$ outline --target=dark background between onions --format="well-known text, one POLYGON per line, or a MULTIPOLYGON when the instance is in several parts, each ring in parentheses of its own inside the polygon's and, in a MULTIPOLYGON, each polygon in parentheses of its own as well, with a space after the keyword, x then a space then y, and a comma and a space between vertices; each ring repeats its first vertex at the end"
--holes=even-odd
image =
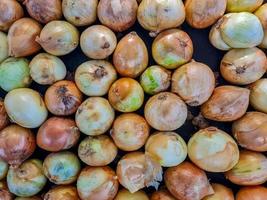
MULTIPOLYGON (((199 62, 202 62, 206 64, 216 73, 217 81, 217 86, 222 85, 231 85, 223 79, 219 73, 220 62, 223 56, 226 52, 218 50, 211 45, 208 38, 210 29, 210 27, 205 29, 197 29, 190 27, 185 21, 180 28, 189 34, 193 42, 194 50, 193 59, 199 62)), ((67 55, 60 57, 66 66, 68 72, 65 79, 73 80, 75 69, 81 64, 91 59, 85 56, 81 50, 79 45, 74 51, 67 55)), ((154 38, 149 37, 149 32, 142 28, 138 22, 136 21, 135 25, 126 31, 119 33, 115 33, 117 37, 118 41, 129 32, 134 31, 143 39, 147 47, 149 55, 149 66, 156 64, 151 55, 151 48, 154 38)), ((225 178, 223 173, 212 173, 206 172, 207 175, 211 183, 220 183, 232 189, 236 193, 241 187, 232 183, 225 178)), ((175 131, 177 133, 182 136, 186 143, 195 132, 199 129, 193 125, 190 120, 187 120, 184 125, 175 131)), ((210 121, 209 119, 209 125, 214 126, 230 134, 231 134, 231 123, 210 121)), ((34 153, 30 158, 37 158, 43 161, 50 152, 40 149, 38 145, 34 153)), ((30 88, 40 92, 43 96, 48 86, 40 85, 33 81, 30 88)), ((125 156, 125 152, 119 150, 116 158, 109 166, 116 170, 117 163, 124 154, 125 156)), ((187 106, 189 111, 196 117, 200 111, 199 107, 193 107, 187 106)), ((88 135, 81 134, 78 144, 69 150, 77 154, 78 147, 79 143, 88 135)), ((144 114, 144 106, 150 95, 145 94, 145 99, 144 103, 140 109, 135 112, 142 115, 144 114)), ((40 192, 42 193, 47 192, 54 184, 48 181, 46 187, 40 192)), ((0 88, 0 97, 4 99, 6 92, 0 88)), ((144 188, 143 190, 148 193, 155 191, 151 188, 144 188)), ((84 27, 78 27, 80 34, 89 26, 84 27)), ((25 16, 29 16, 24 6, 23 5, 25 16)), ((82 168, 87 165, 81 161, 82 168)), ((108 59, 112 64, 112 55, 108 59)), ((33 131, 36 135, 38 129, 33 129, 33 131)), ((250 106, 247 111, 254 110, 250 106)), ((116 111, 116 117, 121 113, 116 111)), ((101 24, 97 20, 94 24, 101 24)), ((75 119, 74 115, 68 117, 75 119)), ((29 61, 35 56, 30 56, 29 61)), ((84 100, 89 97, 84 95, 84 100)), ((48 117, 48 118, 52 116, 51 112, 48 117)), ((150 133, 156 131, 152 129, 150 133)), ((264 3, 267 3, 267 0, 264 0, 264 3)), ((266 54, 267 50, 263 49, 266 54)), ((139 81, 139 77, 135 79, 139 81)), ((267 182, 263 185, 267 186, 267 182)), ((119 73, 117 78, 120 78, 119 73)), ((267 152, 264 153, 267 157, 267 152)), ((264 77, 267 77, 266 73, 264 77)), ((109 132, 105 133, 109 135, 109 132)))

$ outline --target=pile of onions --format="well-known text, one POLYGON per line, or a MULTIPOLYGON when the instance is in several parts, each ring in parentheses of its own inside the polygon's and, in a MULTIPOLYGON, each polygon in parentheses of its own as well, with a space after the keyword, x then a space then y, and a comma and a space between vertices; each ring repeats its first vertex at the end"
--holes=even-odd
POLYGON ((146 193, 142 191, 138 191, 134 193, 130 193, 129 191, 125 189, 121 189, 118 193, 114 200, 149 200, 149 198, 146 194, 146 193))
POLYGON ((256 110, 267 113, 267 100, 266 102, 267 96, 267 78, 264 78, 259 80, 254 83, 249 87, 251 92, 250 93, 250 103, 256 110))
POLYGON ((80 200, 78 194, 76 187, 72 186, 58 186, 51 189, 44 195, 43 200, 76 200, 80 200))
POLYGON ((265 1, 261 0, 252 0, 246 1, 248 0, 242 0, 236 1, 228 0, 227 5, 227 12, 254 12, 257 8, 261 6, 261 4, 265 1))
POLYGON ((7 35, 4 33, 0 31, 0 63, 5 60, 8 56, 8 42, 7 35))
POLYGON ((9 123, 9 119, 5 109, 3 100, 1 98, 0 100, 0 131, 4 129, 9 123))
POLYGON ((264 31, 264 38, 261 44, 260 43, 260 47, 265 48, 267 48, 267 14, 266 16, 267 10, 267 3, 263 4, 259 9, 258 8, 254 14, 258 17, 263 27, 264 31))
POLYGON ((254 186, 252 187, 244 187, 239 190, 236 196, 236 200, 265 200, 267 195, 267 188, 263 186, 254 186))
POLYGON ((228 188, 223 185, 214 183, 215 184, 211 184, 214 191, 214 194, 207 196, 202 200, 235 200, 234 195, 232 190, 228 188))
POLYGON ((151 197, 150 200, 177 200, 167 191, 169 190, 160 190, 155 192, 154 192, 151 197))

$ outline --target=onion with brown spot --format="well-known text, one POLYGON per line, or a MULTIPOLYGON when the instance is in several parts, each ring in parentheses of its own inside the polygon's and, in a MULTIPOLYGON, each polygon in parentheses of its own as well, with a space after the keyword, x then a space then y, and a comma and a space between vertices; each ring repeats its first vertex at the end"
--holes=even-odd
POLYGON ((177 199, 173 197, 168 190, 161 190, 154 192, 151 197, 150 200, 175 200, 177 199))
POLYGON ((214 183, 212 184, 211 184, 214 191, 214 194, 207 196, 202 200, 235 200, 233 192, 231 189, 223 185, 214 183))
POLYGON ((239 190, 236 196, 236 200, 265 200, 267 195, 267 188, 263 186, 254 186, 252 187, 244 187, 239 190))
POLYGON ((43 199, 44 200, 80 200, 76 187, 72 186, 58 186, 51 189, 46 193, 44 194, 43 199))
POLYGON ((254 109, 255 109, 262 112, 267 113, 267 100, 266 102, 267 96, 267 78, 263 78, 253 83, 249 86, 250 92, 250 103, 254 109))
POLYGON ((0 131, 4 129, 9 123, 9 119, 5 109, 4 103, 2 99, 0 97, 0 131))

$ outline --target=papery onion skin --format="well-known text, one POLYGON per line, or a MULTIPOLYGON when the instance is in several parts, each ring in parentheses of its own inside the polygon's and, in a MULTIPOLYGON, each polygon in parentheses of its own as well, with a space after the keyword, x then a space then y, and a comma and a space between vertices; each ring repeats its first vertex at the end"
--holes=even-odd
POLYGON ((75 27, 71 24, 65 21, 52 21, 45 25, 41 32, 39 37, 36 37, 36 41, 40 44, 45 51, 53 55, 58 56, 62 56, 70 53, 75 50, 79 43, 79 32, 76 27, 75 27))
POLYGON ((267 3, 264 4, 256 10, 254 14, 258 17, 263 27, 264 31, 264 38, 262 42, 259 46, 266 49, 267 47, 267 13, 266 15, 267 11, 267 3))
POLYGON ((8 32, 8 34, 9 56, 20 57, 29 56, 38 52, 41 48, 41 47, 35 40, 36 37, 40 34, 42 27, 38 22, 30 18, 22 18, 13 23, 8 32))
POLYGON ((6 177, 8 170, 9 167, 7 162, 6 162, 2 159, 0 157, 0 180, 4 179, 6 177))
POLYGON ((155 61, 160 65, 168 69, 174 69, 186 63, 191 60, 193 53, 193 44, 191 39, 187 33, 179 29, 170 29, 160 33, 155 39, 153 42, 152 47, 152 55, 155 61))
POLYGON ((193 61, 191 62, 186 64, 175 70, 175 71, 172 76, 172 92, 178 94, 185 102, 186 103, 191 106, 197 106, 201 105, 208 100, 212 93, 215 87, 215 79, 214 74, 210 68, 206 65, 198 62, 193 61))
POLYGON ((162 131, 172 131, 182 126, 186 120, 187 116, 187 108, 185 103, 176 95, 172 93, 168 92, 162 92, 156 95, 155 95, 148 100, 145 106, 144 110, 144 114, 147 121, 150 125, 151 126, 157 130, 162 131))
POLYGON ((44 195, 43 200, 60 200, 80 200, 76 187, 72 186, 58 186, 51 189, 44 195))
POLYGON ((213 183, 212 185, 213 191, 214 189, 214 194, 210 195, 211 196, 207 196, 202 200, 235 200, 234 195, 231 189, 228 188, 223 185, 219 184, 217 184, 213 183))
POLYGON ((90 167, 88 166, 82 170, 78 178, 77 183, 77 187, 78 193, 81 199, 84 200, 113 200, 117 193, 119 186, 119 185, 116 174, 115 173, 111 168, 107 166, 103 167, 90 167))
POLYGON ((264 184, 267 180, 267 159, 265 155, 260 153, 250 151, 246 151, 244 150, 240 152, 240 157, 238 163, 229 171, 225 173, 225 177, 231 181, 232 182, 238 185, 250 186, 264 184))
POLYGON ((26 5, 27 10, 30 16, 41 23, 45 24, 51 21, 60 19, 62 16, 61 0, 45 0, 47 1, 39 0, 25 0, 24 3, 24 5, 26 5))
POLYGON ((76 125, 74 120, 66 118, 52 117, 42 124, 38 131, 36 140, 39 147, 45 150, 54 152, 68 149, 72 147, 78 142, 80 135, 80 133, 76 125))
POLYGON ((88 96, 101 96, 105 95, 108 91, 111 85, 117 78, 117 73, 115 69, 112 64, 107 61, 103 60, 91 60, 81 64, 76 70, 75 75, 75 82, 77 86, 82 92, 88 96))
POLYGON ((250 93, 250 103, 256 110, 267 113, 267 100, 266 102, 267 96, 267 78, 264 78, 257 81, 249 86, 251 92, 250 93))
POLYGON ((0 199, 7 200, 13 200, 14 198, 13 194, 10 192, 7 186, 6 182, 2 181, 0 183, 0 199))
POLYGON ((45 102, 47 107, 49 111, 55 115, 61 116, 65 116, 70 115, 75 113, 82 102, 82 94, 78 89, 74 82, 65 80, 64 80, 57 82, 48 88, 45 94, 45 102))
POLYGON ((7 35, 3 32, 0 31, 0 63, 5 60, 8 56, 8 42, 7 35))
POLYGON ((155 192, 154 192, 151 197, 150 200, 176 200, 176 198, 175 198, 170 194, 168 190, 160 190, 155 192))
POLYGON ((232 128, 232 132, 238 143, 238 144, 244 148, 254 151, 264 152, 267 151, 267 114, 262 113, 258 112, 247 112, 243 117, 233 123, 232 128))
POLYGON ((43 173, 42 164, 43 163, 39 160, 35 159, 31 159, 26 161, 21 165, 17 168, 10 168, 8 172, 7 178, 7 182, 9 190, 14 194, 21 197, 29 197, 35 195, 41 191, 45 185, 47 180, 43 173))
POLYGON ((261 0, 237 0, 239 1, 233 0, 227 0, 227 12, 254 12, 257 8, 261 6, 261 4, 265 1, 261 0))
POLYGON ((6 111, 5 109, 4 102, 0 97, 0 131, 3 130, 9 123, 9 119, 6 111))
POLYGON ((44 85, 50 85, 56 82, 64 79, 67 73, 66 67, 62 60, 59 58, 55 56, 45 53, 41 53, 37 55, 31 60, 29 67, 30 67, 30 73, 33 80, 39 84, 44 85))
POLYGON ((168 168, 165 172, 165 173, 164 177, 167 188, 174 197, 180 200, 192 200, 201 199, 205 197, 214 193, 214 191, 212 187, 209 183, 208 179, 204 171, 203 171, 194 165, 189 162, 183 162, 183 163, 175 167, 168 168))
POLYGON ((146 194, 146 193, 142 191, 138 191, 134 193, 130 193, 129 191, 125 189, 121 189, 118 193, 114 200, 149 200, 149 198, 146 194))
POLYGON ((211 120, 224 122, 233 121, 238 119, 244 115, 248 107, 249 101, 249 97, 250 91, 247 89, 239 87, 233 86, 229 86, 225 85, 225 86, 216 87, 210 99, 201 106, 201 112, 204 117, 211 120))
POLYGON ((250 187, 244 187, 239 190, 236 196, 236 200, 265 200, 267 195, 267 188, 263 186, 252 186, 250 187))

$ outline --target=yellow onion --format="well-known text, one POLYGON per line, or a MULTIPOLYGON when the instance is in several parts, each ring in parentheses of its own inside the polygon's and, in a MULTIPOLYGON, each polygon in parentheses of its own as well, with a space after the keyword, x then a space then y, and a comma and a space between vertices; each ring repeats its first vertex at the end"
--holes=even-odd
POLYGON ((62 56, 68 54, 74 50, 75 50, 79 43, 79 33, 76 27, 75 27, 71 24, 65 21, 52 21, 45 25, 40 34, 40 36, 36 37, 36 41, 40 44, 45 51, 53 55, 58 56, 62 56))
POLYGON ((150 200, 177 200, 166 190, 161 190, 154 192, 151 197, 150 200))
POLYGON ((15 200, 42 200, 42 198, 37 196, 34 196, 30 197, 16 197, 15 200))
POLYGON ((80 159, 85 163, 90 166, 104 166, 110 164, 115 158, 117 156, 118 150, 113 141, 106 135, 98 135, 100 136, 95 136, 93 137, 89 136, 83 140, 81 142, 78 149, 78 154, 80 159))
POLYGON ((199 0, 186 0, 185 2, 186 20, 188 24, 195 28, 206 28, 211 25, 215 23, 220 17, 222 17, 226 9, 227 1, 227 0, 199 0))
POLYGON ((227 0, 227 12, 254 12, 257 8, 261 6, 261 4, 265 1, 263 0, 227 0))
POLYGON ((78 195, 76 187, 72 186, 58 186, 51 189, 44 195, 43 200, 80 200, 78 195))
POLYGON ((3 178, 7 178, 6 177, 8 170, 9 167, 7 162, 6 162, 2 159, 0 157, 0 180, 5 179, 3 178))
POLYGON ((20 89, 15 89, 9 92, 6 96, 4 102, 5 108, 8 115, 11 120, 21 126, 28 128, 36 128, 40 126, 46 119, 48 114, 45 104, 42 98, 39 93, 31 89, 25 88, 18 88, 20 89))
POLYGON ((267 159, 264 155, 264 154, 259 153, 250 151, 241 151, 240 153, 240 157, 238 163, 229 171, 225 173, 226 178, 230 180, 232 182, 238 185, 245 185, 249 186, 262 184, 266 182, 267 180, 267 159))
POLYGON ((267 78, 264 78, 259 80, 254 83, 249 87, 251 92, 250 93, 250 103, 256 110, 267 113, 267 100, 266 102, 267 96, 267 78))
POLYGON ((38 22, 30 18, 22 18, 13 23, 8 32, 9 57, 10 56, 19 57, 28 56, 34 54, 39 51, 41 47, 35 40, 36 36, 40 34, 42 27, 38 22))
POLYGON ((247 112, 243 117, 233 123, 232 128, 232 132, 238 143, 238 144, 244 148, 254 151, 264 152, 267 151, 267 114, 262 113, 258 112, 247 112))
POLYGON ((45 24, 51 21, 60 19, 62 16, 61 0, 45 0, 47 1, 39 0, 25 0, 24 3, 26 6, 28 12, 31 17, 40 22, 45 24))
POLYGON ((140 149, 145 143, 149 135, 150 129, 149 125, 143 117, 137 114, 133 113, 127 113, 121 115, 116 118, 113 124, 112 130, 110 132, 111 136, 115 143, 117 147, 123 150, 124 151, 134 151, 140 149))
POLYGON ((63 80, 53 84, 53 85, 48 88, 45 94, 45 103, 49 111, 55 115, 63 116, 70 115, 75 113, 82 102, 82 94, 78 89, 74 82, 70 81, 63 80))
POLYGON ((8 42, 7 35, 3 32, 0 31, 0 63, 5 60, 8 56, 8 42))
POLYGON ((214 127, 208 127, 208 128, 200 130, 193 135, 190 139, 188 143, 188 153, 190 160, 203 170, 211 172, 224 172, 229 170, 233 168, 237 164, 239 157, 239 150, 237 145, 233 138, 229 135, 223 131, 214 127))
POLYGON ((115 117, 115 113, 110 104, 105 98, 99 97, 90 97, 81 104, 76 113, 75 119, 77 125, 81 132, 82 132, 87 135, 93 136, 100 135, 106 132, 111 126, 115 117))
POLYGON ((144 114, 147 121, 151 126, 157 130, 162 131, 172 131, 182 126, 186 120, 187 116, 187 108, 184 102, 176 95, 172 93, 168 92, 162 92, 150 98, 147 102, 144 109, 144 114))
POLYGON ((138 36, 136 32, 130 32, 130 33, 123 37, 119 42, 113 55, 113 62, 116 69, 120 75, 128 77, 134 78, 138 76, 144 71, 148 64, 148 52, 145 44, 142 39, 138 36))
POLYGON ((113 200, 115 197, 117 193, 119 185, 115 172, 112 169, 107 166, 103 167, 87 167, 82 170, 78 178, 77 183, 77 187, 78 193, 81 199, 82 200, 113 200))
POLYGON ((176 166, 183 162, 186 158, 187 154, 187 147, 185 142, 181 136, 174 132, 156 132, 148 138, 145 148, 145 153, 153 158, 158 162, 164 167, 171 167, 176 166))
POLYGON ((219 184, 214 184, 216 183, 212 184, 212 187, 214 191, 214 194, 207 196, 202 200, 235 200, 234 195, 231 189, 228 188, 223 185, 219 184))
POLYGON ((30 63, 29 68, 30 66, 30 73, 33 80, 39 84, 44 85, 49 85, 54 83, 65 78, 67 72, 66 67, 62 60, 59 58, 55 56, 45 53, 40 53, 34 57, 30 63))
POLYGON ((149 156, 141 152, 132 152, 134 153, 129 153, 122 157, 120 161, 119 162, 118 161, 116 173, 117 172, 118 179, 121 185, 127 189, 132 193, 136 192, 141 189, 145 187, 153 186, 157 189, 159 185, 162 180, 162 169, 160 165, 154 160, 149 156))
POLYGON ((9 119, 5 109, 4 103, 2 99, 0 97, 0 131, 6 127, 9 123, 9 119))
POLYGON ((14 198, 13 194, 10 192, 7 186, 6 182, 2 181, 0 183, 0 199, 5 200, 13 200, 14 198))
POLYGON ((236 200, 265 200, 267 195, 267 188, 263 186, 252 186, 250 187, 244 187, 239 190, 236 196, 236 200))
POLYGON ((101 23, 106 26, 117 32, 121 32, 126 30, 130 28, 135 22, 137 13, 138 5, 136 1, 137 0, 100 0, 98 5, 97 12, 98 17, 101 23))
POLYGON ((202 199, 206 196, 210 195, 214 193, 214 191, 208 180, 208 179, 204 171, 203 171, 194 165, 189 162, 185 162, 175 167, 168 168, 165 172, 164 178, 167 188, 174 197, 180 200, 198 200, 202 199))
POLYGON ((261 44, 260 43, 260 47, 265 48, 267 48, 267 3, 264 4, 256 10, 254 14, 258 17, 263 27, 264 31, 264 38, 261 44))
POLYGON ((134 193, 130 193, 129 191, 125 189, 121 189, 118 193, 114 200, 149 200, 149 198, 146 194, 145 192, 141 191, 141 190, 134 193))
POLYGON ((193 61, 189 63, 182 66, 175 71, 172 76, 172 92, 178 94, 185 102, 186 103, 191 106, 197 106, 201 105, 208 100, 212 93, 215 87, 215 79, 214 74, 210 68, 206 65, 198 62, 193 61))
POLYGON ((225 122, 232 121, 236 120, 244 115, 248 107, 249 101, 249 97, 250 91, 247 89, 239 87, 225 85, 225 86, 216 87, 212 95, 208 101, 201 106, 201 112, 204 117, 211 120, 225 122))
POLYGON ((24 16, 24 12, 22 6, 15 0, 1 0, 0 5, 0 31, 8 31, 8 30, 13 23, 24 16))

